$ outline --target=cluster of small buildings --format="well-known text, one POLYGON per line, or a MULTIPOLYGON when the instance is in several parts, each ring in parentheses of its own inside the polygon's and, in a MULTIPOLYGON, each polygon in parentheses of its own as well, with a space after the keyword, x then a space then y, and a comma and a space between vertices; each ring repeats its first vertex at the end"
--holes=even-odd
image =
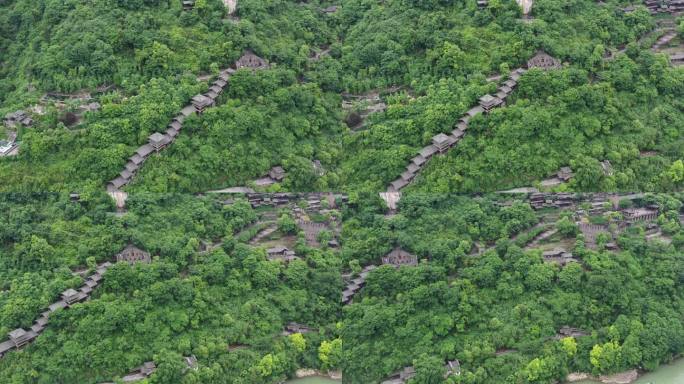
POLYGON ((373 264, 365 267, 359 275, 360 276, 350 280, 345 289, 342 293, 342 299, 341 301, 343 305, 349 304, 352 300, 354 295, 364 287, 366 278, 370 272, 376 268, 373 264))
POLYGON ((15 128, 18 126, 23 126, 28 127, 33 125, 33 120, 24 110, 19 110, 14 112, 6 114, 3 120, 4 125, 10 128, 15 128))
POLYGON ((677 13, 684 12, 684 0, 644 0, 644 3, 651 13, 651 14, 664 13, 669 13, 673 14, 677 13))
POLYGON ((50 314, 60 309, 67 308, 74 304, 81 302, 89 298, 91 293, 100 283, 106 270, 113 264, 106 262, 101 264, 97 267, 96 272, 87 278, 83 286, 78 289, 68 289, 61 293, 61 300, 50 305, 33 324, 30 329, 26 330, 22 328, 18 328, 8 333, 9 339, 0 343, 0 357, 12 349, 16 348, 18 349, 32 341, 40 335, 46 327, 50 314))
POLYGON ((324 193, 246 193, 246 197, 251 206, 255 208, 263 206, 268 206, 281 207, 303 199, 307 200, 309 211, 320 211, 322 201, 326 200, 329 208, 335 208, 338 202, 342 204, 348 203, 349 199, 347 195, 343 194, 324 193))
POLYGON ((571 193, 532 193, 529 197, 529 201, 532 208, 536 210, 547 208, 565 208, 574 205, 577 199, 575 194, 571 193))
MULTIPOLYGON (((656 206, 648 206, 637 208, 628 208, 621 211, 623 218, 617 224, 618 229, 623 229, 628 226, 638 223, 655 221, 658 217, 659 211, 656 206)), ((610 231, 610 227, 606 224, 595 224, 583 221, 580 219, 576 223, 586 242, 589 247, 595 247, 597 236, 601 233, 605 233, 612 239, 605 245, 606 249, 613 250, 618 248, 617 244, 614 242, 615 234, 610 231)), ((647 225, 647 230, 652 232, 657 231, 657 224, 651 223, 647 225)), ((604 212, 605 208, 601 208, 600 213, 604 212)), ((599 202, 593 203, 598 204, 599 202)))
MULTIPOLYGON (((412 366, 408 366, 395 373, 386 380, 382 381, 381 384, 402 384, 406 383, 413 378, 416 374, 415 368, 412 366)), ((460 360, 450 360, 445 363, 446 374, 445 372, 444 377, 445 379, 452 375, 457 376, 461 374, 460 360)))
POLYGON ((183 123, 185 119, 195 113, 202 114, 206 108, 212 107, 215 103, 215 100, 227 85, 230 77, 235 71, 232 69, 228 69, 221 72, 218 78, 211 86, 208 92, 203 95, 197 95, 193 97, 190 104, 182 109, 179 115, 174 117, 164 133, 156 132, 150 135, 148 139, 148 143, 140 147, 128 160, 124 168, 117 177, 109 182, 107 188, 111 192, 116 191, 130 182, 142 164, 151 154, 159 152, 174 141, 180 132, 183 123))
POLYGON ((505 100, 515 88, 520 77, 526 70, 522 68, 518 68, 511 72, 509 79, 502 84, 495 95, 484 95, 479 100, 479 104, 469 110, 460 118, 455 127, 450 134, 440 133, 436 135, 432 138, 432 143, 419 151, 418 155, 412 158, 411 161, 399 178, 391 182, 388 188, 387 193, 398 192, 412 181, 425 164, 434 156, 438 154, 444 154, 452 147, 458 143, 465 134, 470 119, 482 113, 489 113, 494 109, 505 105, 505 100))
POLYGON ((272 261, 277 260, 282 260, 288 262, 299 259, 295 254, 295 252, 283 246, 277 246, 268 249, 267 251, 268 259, 272 261))
POLYGON ((572 253, 568 252, 563 249, 556 248, 556 249, 542 252, 542 255, 545 262, 556 263, 560 265, 560 266, 564 266, 571 262, 579 263, 579 260, 573 257, 572 253))

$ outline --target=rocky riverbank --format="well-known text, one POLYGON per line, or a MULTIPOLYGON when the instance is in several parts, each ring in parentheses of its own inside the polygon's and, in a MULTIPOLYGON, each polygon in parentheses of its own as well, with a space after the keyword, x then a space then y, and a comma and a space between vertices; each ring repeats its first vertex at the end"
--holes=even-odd
POLYGON ((587 373, 579 372, 571 373, 566 377, 566 381, 570 383, 585 380, 591 380, 603 383, 604 384, 629 384, 635 381, 638 377, 638 373, 636 369, 631 370, 611 375, 602 375, 598 377, 593 376, 587 373))

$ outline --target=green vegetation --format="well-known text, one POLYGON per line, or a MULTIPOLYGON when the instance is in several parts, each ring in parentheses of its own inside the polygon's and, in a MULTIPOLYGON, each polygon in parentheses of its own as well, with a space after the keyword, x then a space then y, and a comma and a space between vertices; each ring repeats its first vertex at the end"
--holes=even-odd
MULTIPOLYGON (((30 127, 0 127, 0 138, 19 141, 19 156, 0 157, 0 295, 0 336, 18 327, 27 329, 64 290, 83 285, 82 276, 132 243, 152 254, 152 264, 113 264, 87 301, 53 313, 44 332, 31 344, 0 357, 0 383, 94 383, 116 380, 148 360, 158 366, 148 383, 271 384, 291 378, 299 368, 344 372, 345 383, 374 383, 409 365, 417 371, 410 384, 556 383, 572 370, 601 374, 637 367, 650 370, 684 352, 682 194, 684 179, 684 71, 650 49, 668 22, 683 41, 684 21, 638 8, 633 12, 622 11, 632 0, 535 0, 531 17, 525 19, 514 0, 490 0, 484 9, 474 0, 238 0, 236 14, 228 15, 223 0, 195 0, 192 10, 184 10, 182 0, 0 0, 0 117, 22 108, 36 121, 30 127), (586 239, 575 212, 546 208, 536 211, 526 201, 502 195, 468 195, 539 184, 567 165, 575 175, 555 191, 652 191, 673 193, 619 202, 620 208, 658 206, 657 233, 644 224, 628 227, 614 240, 607 232, 586 239), (515 68, 522 67, 540 50, 563 62, 555 71, 530 70, 522 74, 505 107, 473 118, 462 141, 446 155, 434 157, 404 191, 396 215, 389 215, 379 195, 436 133, 450 133, 458 119, 515 68), (249 51, 267 60, 269 69, 237 69, 212 108, 187 118, 174 144, 149 157, 122 191, 128 193, 125 207, 117 207, 104 188, 153 132, 162 132, 194 95, 205 92, 216 76, 249 51), (298 222, 308 203, 299 201, 299 211, 253 206, 242 196, 204 193, 237 185, 264 192, 333 191, 348 193, 350 205, 339 210, 307 212, 310 231, 302 231, 298 222), (380 266, 382 257, 398 247, 422 259, 415 267, 380 266), (578 263, 550 263, 541 253, 558 247, 571 251, 578 263), (282 182, 264 187, 254 183, 276 165, 288 173, 282 182), (350 305, 341 305, 341 293, 355 276, 363 276, 350 305), (444 361, 459 359, 463 374, 444 379, 444 361), (554 337, 565 324, 588 332, 585 336, 554 337), (313 328, 311 332, 281 334, 291 321, 313 328), (200 368, 188 369, 181 357, 195 355, 200 368), (263 248, 286 246, 280 261, 263 248)), ((623 213, 595 213, 612 205, 597 206, 583 202, 584 222, 616 232, 623 213)))
POLYGON ((240 0, 237 19, 228 18, 220 0, 200 1, 192 11, 182 12, 180 1, 136 1, 69 3, 60 6, 44 1, 15 0, 1 4, 0 59, 6 63, 0 70, 0 113, 30 106, 46 91, 72 92, 112 83, 118 87, 99 98, 103 110, 87 114, 80 125, 64 127, 64 112, 47 105, 47 114, 37 117, 37 127, 20 129, 21 152, 18 158, 0 161, 3 191, 94 190, 116 176, 129 156, 153 131, 161 131, 191 95, 206 89, 206 83, 194 81, 200 74, 215 74, 249 49, 268 60, 273 68, 251 76, 249 71, 237 73, 215 109, 188 122, 176 144, 148 163, 131 186, 131 191, 194 192, 249 183, 275 165, 283 165, 289 173, 284 183, 271 190, 314 190, 381 191, 402 172, 409 159, 436 133, 451 131, 455 121, 483 95, 496 89, 485 77, 522 65, 540 48, 564 61, 564 69, 548 73, 532 71, 524 76, 508 107, 475 119, 464 141, 448 155, 432 162, 411 188, 424 192, 476 192, 533 184, 570 164, 578 177, 563 188, 574 190, 676 190, 682 187, 682 70, 669 67, 665 56, 649 52, 650 37, 635 43, 655 27, 654 20, 643 7, 627 15, 620 10, 627 2, 536 0, 532 20, 524 22, 514 1, 492 1, 488 9, 477 9, 475 2, 437 1, 348 1, 333 15, 319 11, 328 3, 240 0), (349 112, 342 109, 341 92, 361 94, 376 90, 387 105, 386 111, 369 115, 363 130, 354 133, 343 126, 349 112), (309 164, 319 159, 327 172, 319 177, 309 164), (604 175, 598 162, 608 160, 613 164, 613 174, 604 175), (604 54, 625 45, 626 51, 604 61, 604 54), (641 158, 640 151, 656 152, 641 158))
MULTIPOLYGON (((462 374, 448 378, 449 383, 550 383, 562 381, 569 372, 611 373, 637 366, 652 369, 678 355, 684 347, 684 321, 681 315, 682 295, 682 243, 645 242, 642 225, 630 228, 619 237, 620 251, 594 250, 587 247, 579 234, 571 253, 581 261, 561 267, 543 260, 539 249, 525 250, 509 241, 509 235, 521 232, 535 222, 533 212, 524 205, 498 207, 488 198, 422 196, 414 194, 402 200, 400 214, 386 221, 378 217, 355 218, 347 222, 345 248, 348 257, 366 263, 377 263, 384 244, 396 244, 424 259, 417 267, 380 267, 369 275, 365 286, 344 311, 342 334, 345 343, 344 366, 345 379, 352 383, 375 382, 405 366, 412 365, 422 370, 411 383, 434 383, 428 377, 441 377, 445 360, 460 359, 462 374), (589 332, 587 336, 553 339, 557 331, 567 325, 589 332), (470 249, 475 240, 496 246, 477 257, 470 249)), ((669 229, 669 235, 681 239, 684 231, 678 219, 683 197, 658 196, 647 199, 663 209, 658 224, 669 229)), ((560 239, 549 239, 550 247, 560 239)))
POLYGON ((244 200, 226 207, 213 200, 180 195, 139 195, 128 200, 129 213, 120 218, 108 212, 113 209, 105 193, 73 202, 59 195, 3 195, 0 204, 4 212, 10 212, 1 225, 0 270, 0 333, 4 334, 16 327, 27 327, 66 288, 79 286, 82 278, 72 275, 70 269, 112 259, 129 241, 153 254, 153 263, 132 265, 118 263, 107 271, 103 284, 95 290, 91 300, 53 314, 45 333, 21 352, 12 351, 0 360, 0 377, 7 383, 52 382, 95 383, 122 376, 144 361, 154 360, 158 367, 152 383, 271 383, 291 375, 298 366, 333 370, 339 366, 341 349, 336 323, 342 286, 339 271, 340 263, 333 252, 303 247, 296 248, 302 259, 285 264, 267 260, 263 250, 235 240, 232 235, 256 219, 254 212, 244 200), (317 332, 281 337, 282 326, 292 321, 318 328, 317 332), (181 356, 195 355, 202 363, 200 369, 185 374, 181 356), (207 253, 198 253, 200 240, 223 241, 221 246, 207 253), (228 346, 245 346, 231 351, 228 346))

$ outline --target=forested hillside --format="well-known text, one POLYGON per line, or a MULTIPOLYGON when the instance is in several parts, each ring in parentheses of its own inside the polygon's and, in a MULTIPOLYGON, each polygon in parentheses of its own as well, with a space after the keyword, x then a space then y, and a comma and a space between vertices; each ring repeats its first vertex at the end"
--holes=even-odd
POLYGON ((349 383, 377 382, 410 365, 415 369, 415 378, 408 383, 562 383, 569 372, 608 374, 639 366, 649 370, 679 354, 684 346, 684 323, 682 319, 682 253, 684 242, 681 213, 682 196, 651 196, 635 204, 659 206, 656 221, 623 227, 620 223, 630 210, 614 211, 590 200, 564 210, 552 209, 532 210, 528 204, 497 196, 481 198, 412 194, 403 199, 397 215, 388 220, 378 216, 359 216, 346 222, 345 256, 359 265, 380 264, 380 257, 396 246, 418 257, 418 264, 381 265, 366 277, 364 286, 345 309, 342 333, 344 344, 344 374, 349 383), (443 380, 445 361, 460 360, 460 375, 443 380), (581 226, 608 224, 595 240, 581 226), (585 216, 592 205, 604 213, 585 216), (611 242, 608 232, 614 232, 616 245, 611 242), (563 256, 555 256, 561 248, 563 256))
POLYGON ((0 340, 11 330, 18 327, 28 329, 41 312, 66 289, 78 287, 84 279, 73 272, 93 270, 96 264, 117 260, 114 256, 130 243, 152 254, 152 263, 116 263, 105 272, 103 282, 93 292, 90 301, 51 313, 46 330, 29 346, 0 358, 0 381, 8 383, 45 382, 97 383, 122 376, 145 361, 155 361, 157 368, 152 383, 271 383, 291 375, 297 367, 332 369, 338 368, 341 349, 336 323, 339 310, 340 262, 332 251, 298 245, 296 249, 300 259, 284 263, 267 259, 264 248, 246 244, 244 228, 257 221, 258 213, 243 199, 225 207, 219 200, 180 195, 139 195, 128 200, 129 212, 121 218, 112 214, 110 198, 103 193, 71 202, 67 196, 51 194, 21 195, 0 195, 2 211, 10 213, 0 219, 0 340), (290 322, 305 324, 317 331, 282 337, 283 327, 290 322), (187 372, 182 356, 195 356, 202 368, 187 372), (202 251, 201 242, 218 244, 202 251))
POLYGON ((683 70, 669 66, 666 55, 652 53, 648 47, 664 32, 644 7, 625 13, 625 1, 536 0, 531 16, 524 20, 515 1, 492 1, 487 8, 478 8, 475 1, 348 1, 333 12, 321 12, 329 3, 241 0, 235 14, 229 16, 221 0, 200 0, 191 11, 182 11, 181 1, 58 2, 15 0, 1 3, 0 58, 0 113, 33 106, 45 92, 76 93, 111 85, 104 94, 95 97, 103 108, 83 115, 75 125, 66 115, 79 107, 75 101, 58 108, 43 101, 34 126, 19 128, 19 157, 0 159, 3 190, 94 190, 116 176, 136 147, 152 132, 164 130, 170 119, 191 96, 207 89, 206 77, 232 65, 248 49, 267 60, 271 68, 254 73, 240 70, 210 113, 194 118, 175 144, 148 163, 131 185, 131 190, 191 192, 248 184, 279 164, 290 174, 275 190, 319 190, 380 191, 401 173, 408 160, 438 132, 450 132, 459 117, 485 94, 497 88, 493 75, 504 75, 542 49, 563 62, 563 69, 543 73, 536 71, 527 72, 505 108, 475 119, 463 142, 446 156, 430 163, 411 188, 440 192, 493 190, 532 185, 564 166, 572 166, 579 177, 562 187, 577 190, 674 190, 681 188, 682 108, 683 70), (604 175, 597 171, 598 161, 610 160, 614 172, 604 175), (326 171, 316 175, 308 165, 317 159, 326 171))
POLYGON ((462 384, 553 384, 565 381, 571 371, 596 376, 650 370, 681 356, 684 350, 684 100, 684 22, 682 16, 647 8, 641 0, 534 0, 529 14, 514 0, 0 0, 0 273, 0 384, 51 383, 271 384, 310 374, 341 378, 343 383, 462 384))

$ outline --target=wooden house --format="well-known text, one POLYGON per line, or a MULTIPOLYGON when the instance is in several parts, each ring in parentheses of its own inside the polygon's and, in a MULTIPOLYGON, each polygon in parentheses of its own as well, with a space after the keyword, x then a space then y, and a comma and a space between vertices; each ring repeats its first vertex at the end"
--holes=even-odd
POLYGON ((484 110, 484 111, 488 113, 493 109, 501 106, 504 105, 504 101, 501 99, 495 96, 489 95, 491 94, 486 94, 479 99, 479 104, 484 110))

